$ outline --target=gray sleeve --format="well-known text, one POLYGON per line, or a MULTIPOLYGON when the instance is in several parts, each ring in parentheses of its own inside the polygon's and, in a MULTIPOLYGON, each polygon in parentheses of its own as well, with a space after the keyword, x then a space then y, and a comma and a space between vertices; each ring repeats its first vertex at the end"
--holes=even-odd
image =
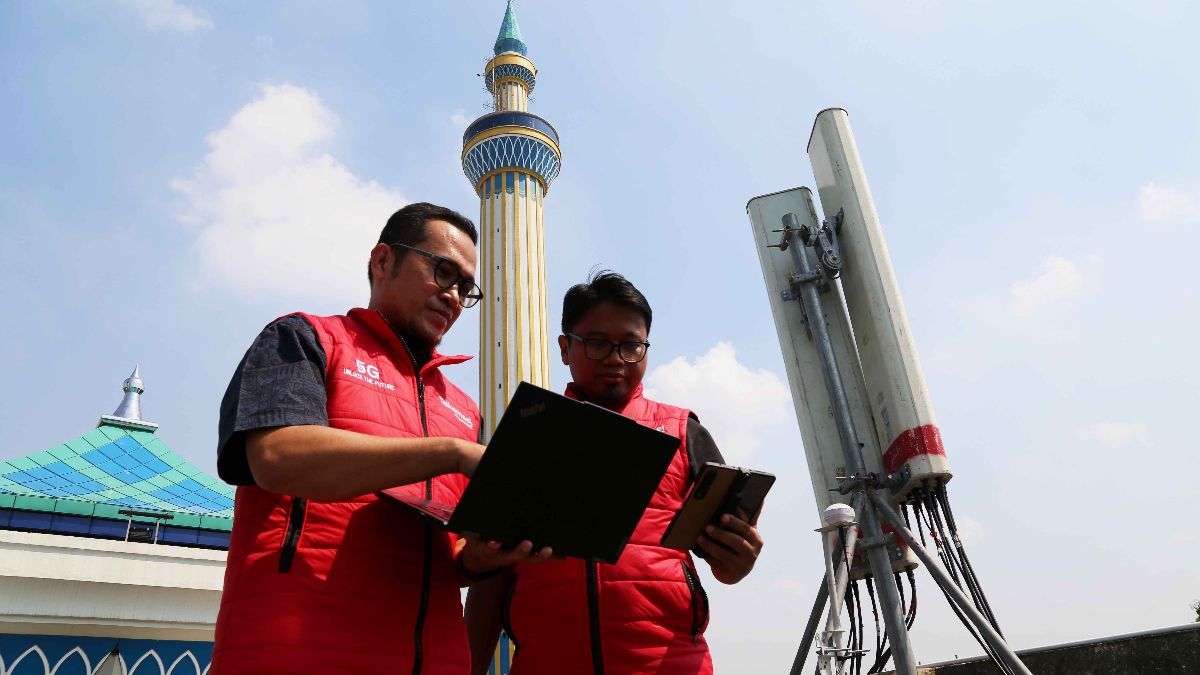
POLYGON ((687 449, 690 468, 689 483, 695 480, 699 475, 705 463, 710 462, 724 464, 725 460, 708 430, 692 414, 687 421, 686 436, 687 449))
POLYGON ((325 380, 326 356, 313 328, 302 316, 292 315, 271 323, 256 338, 237 367, 221 402, 218 432, 218 475, 232 485, 253 485, 254 481, 246 459, 244 432, 256 429, 297 425, 328 425, 325 380))

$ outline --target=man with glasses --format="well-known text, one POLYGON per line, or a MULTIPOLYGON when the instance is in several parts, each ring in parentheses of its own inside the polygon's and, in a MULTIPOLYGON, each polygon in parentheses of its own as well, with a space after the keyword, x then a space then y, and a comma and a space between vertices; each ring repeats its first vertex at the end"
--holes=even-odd
POLYGON ((528 541, 509 551, 491 543, 462 539, 429 525, 414 512, 377 496, 377 491, 399 486, 417 496, 456 504, 484 449, 479 443, 481 422, 476 405, 440 371, 469 357, 440 355, 435 349, 465 307, 475 306, 482 294, 474 281, 477 235, 473 222, 450 209, 422 202, 401 208, 389 219, 369 257, 369 305, 338 316, 288 315, 268 325, 254 341, 234 374, 220 407, 218 470, 223 479, 238 486, 224 589, 217 624, 212 670, 217 674, 264 673, 400 672, 466 675, 470 663, 459 589, 478 576, 528 558, 549 556, 548 549, 534 554, 528 541))
MULTIPOLYGON (((617 565, 570 559, 520 566, 471 587, 466 608, 476 675, 484 673, 502 623, 517 648, 510 675, 573 673, 655 673, 659 675, 690 675, 713 672, 704 632, 708 622, 708 603, 690 554, 658 545, 667 526, 682 504, 690 485, 706 461, 724 462, 711 437, 691 411, 645 399, 641 384, 646 371, 652 313, 648 301, 634 285, 617 273, 602 272, 568 290, 563 303, 560 354, 573 379, 565 394, 614 410, 643 424, 679 437, 683 441, 617 565)), ((741 514, 745 517, 725 516, 719 526, 708 528, 694 549, 707 561, 714 576, 724 584, 737 583, 751 571, 764 542, 756 529, 757 514, 741 514)))

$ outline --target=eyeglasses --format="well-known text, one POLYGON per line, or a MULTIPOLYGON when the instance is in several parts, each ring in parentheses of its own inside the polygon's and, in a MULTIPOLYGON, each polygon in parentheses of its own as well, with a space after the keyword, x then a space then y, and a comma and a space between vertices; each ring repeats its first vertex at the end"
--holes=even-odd
POLYGON ((389 246, 407 249, 433 260, 435 264, 433 271, 435 284, 445 290, 457 289, 460 305, 466 309, 475 306, 483 296, 480 288, 473 280, 463 276, 458 265, 445 257, 415 247, 400 243, 390 243, 389 246))
POLYGON ((651 343, 644 341, 634 341, 614 342, 599 338, 587 338, 568 332, 565 336, 578 340, 583 344, 585 356, 592 360, 601 361, 607 358, 616 349, 620 358, 627 363, 636 363, 642 361, 645 357, 651 343))

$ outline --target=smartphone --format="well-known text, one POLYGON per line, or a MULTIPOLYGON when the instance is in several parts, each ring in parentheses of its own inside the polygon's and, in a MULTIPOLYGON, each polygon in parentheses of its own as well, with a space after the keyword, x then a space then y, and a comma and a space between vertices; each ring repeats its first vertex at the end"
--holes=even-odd
POLYGON ((710 462, 706 462, 688 494, 682 507, 670 523, 661 540, 661 546, 679 550, 693 549, 700 535, 708 524, 717 524, 722 516, 728 513, 738 515, 740 509, 747 518, 752 518, 761 507, 776 477, 772 474, 710 462))

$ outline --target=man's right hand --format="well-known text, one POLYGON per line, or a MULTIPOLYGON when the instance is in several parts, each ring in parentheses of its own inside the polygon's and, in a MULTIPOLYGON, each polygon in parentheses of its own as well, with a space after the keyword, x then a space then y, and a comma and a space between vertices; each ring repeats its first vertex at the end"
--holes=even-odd
POLYGON ((482 445, 468 441, 463 440, 459 442, 457 450, 457 471, 468 476, 472 476, 486 448, 482 445))

